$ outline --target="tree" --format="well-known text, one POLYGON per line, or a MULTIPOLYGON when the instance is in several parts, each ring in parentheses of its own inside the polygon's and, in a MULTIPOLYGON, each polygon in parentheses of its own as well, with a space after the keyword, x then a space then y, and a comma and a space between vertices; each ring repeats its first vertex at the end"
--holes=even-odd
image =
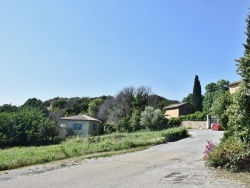
POLYGON ((33 98, 31 98, 27 100, 21 107, 36 108, 40 109, 43 113, 44 115, 48 116, 49 114, 47 108, 43 102, 39 99, 33 98))
POLYGON ((142 86, 138 88, 137 89, 135 95, 135 97, 133 103, 132 102, 133 108, 138 110, 143 111, 148 104, 148 99, 151 92, 151 89, 149 88, 147 88, 143 86, 142 86))
POLYGON ((111 112, 115 104, 115 98, 111 96, 109 96, 100 106, 98 111, 97 118, 104 123, 106 123, 111 112))
POLYGON ((234 93, 233 99, 233 103, 228 110, 229 118, 229 129, 231 133, 245 142, 250 143, 250 83, 250 29, 250 13, 249 13, 246 20, 247 24, 246 30, 245 34, 247 35, 246 44, 244 44, 245 50, 244 56, 237 60, 236 59, 237 65, 237 72, 241 77, 241 84, 239 89, 235 95, 234 93))
POLYGON ((222 91, 218 91, 220 92, 216 93, 216 97, 215 98, 212 106, 211 109, 212 114, 216 116, 216 117, 219 121, 223 128, 226 130, 228 129, 228 122, 229 120, 227 112, 228 107, 232 104, 232 97, 228 90, 224 92, 222 91))
POLYGON ((54 143, 54 142, 58 136, 58 128, 57 124, 45 117, 41 110, 38 108, 33 108, 24 106, 19 108, 17 112, 6 112, 0 113, 0 147, 14 146, 19 145, 23 146, 36 145, 54 143))
POLYGON ((10 104, 5 104, 1 106, 0 107, 0 113, 5 112, 17 112, 18 108, 17 106, 14 106, 10 104))
POLYGON ((250 143, 250 84, 249 86, 250 80, 250 54, 246 54, 246 55, 237 60, 238 64, 237 72, 241 75, 242 79, 240 87, 236 94, 234 94, 233 99, 233 104, 229 107, 228 111, 229 117, 229 129, 231 133, 245 142, 250 143))
POLYGON ((135 92, 135 88, 133 87, 127 87, 123 89, 116 95, 115 106, 117 107, 121 110, 122 114, 121 115, 122 117, 126 117, 126 118, 131 116, 133 110, 132 105, 135 97, 134 96, 135 92))
POLYGON ((89 103, 88 110, 88 114, 93 117, 97 117, 98 111, 100 106, 103 101, 101 98, 97 98, 93 100, 89 103))
POLYGON ((133 130, 133 131, 137 131, 143 129, 147 128, 146 127, 145 128, 143 124, 141 127, 140 122, 140 112, 141 114, 140 110, 133 109, 135 110, 132 112, 132 115, 129 122, 133 130))
POLYGON ((199 79, 200 78, 196 75, 195 77, 193 91, 193 102, 194 110, 197 111, 202 111, 202 98, 201 91, 201 87, 199 79))
POLYGON ((165 107, 172 104, 177 103, 179 103, 179 101, 175 100, 169 100, 163 97, 156 94, 151 94, 153 95, 149 95, 148 100, 148 106, 150 106, 156 109, 160 109, 163 113, 164 109, 164 107, 165 107))
POLYGON ((160 130, 166 128, 167 128, 167 120, 164 116, 160 109, 156 109, 156 111, 153 107, 147 106, 143 112, 141 112, 140 125, 143 127, 147 128, 151 130, 160 130))
POLYGON ((217 93, 226 93, 224 92, 228 91, 229 86, 229 82, 228 80, 220 79, 222 80, 218 80, 216 83, 212 82, 206 85, 205 90, 206 88, 206 91, 204 95, 203 106, 203 112, 207 114, 211 114, 212 112, 211 107, 212 109, 213 104, 217 97, 218 96, 217 93))
POLYGON ((250 53, 250 14, 248 14, 246 20, 247 25, 245 35, 246 33, 247 39, 246 40, 246 44, 243 44, 245 49, 244 55, 246 55, 250 53))
POLYGON ((188 96, 183 98, 182 103, 188 102, 193 105, 193 93, 189 93, 191 94, 188 94, 188 96))

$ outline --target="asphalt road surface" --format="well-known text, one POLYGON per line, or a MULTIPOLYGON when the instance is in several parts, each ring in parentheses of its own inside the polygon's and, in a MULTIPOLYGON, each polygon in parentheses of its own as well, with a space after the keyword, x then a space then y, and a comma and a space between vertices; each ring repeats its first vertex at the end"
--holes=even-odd
POLYGON ((166 188, 170 187, 172 188, 179 187, 183 188, 188 187, 196 188, 206 187, 210 188, 219 187, 217 188, 226 187, 246 187, 239 182, 218 178, 216 178, 216 174, 205 166, 202 158, 206 143, 206 139, 218 142, 224 132, 207 130, 190 130, 191 137, 180 141, 163 144, 150 148, 146 150, 112 157, 86 160, 80 164, 47 171, 39 173, 36 172, 32 173, 19 173, 34 169, 34 167, 29 167, 19 170, 2 172, 0 175, 0 188, 56 188, 54 187, 63 188, 130 188, 166 188))

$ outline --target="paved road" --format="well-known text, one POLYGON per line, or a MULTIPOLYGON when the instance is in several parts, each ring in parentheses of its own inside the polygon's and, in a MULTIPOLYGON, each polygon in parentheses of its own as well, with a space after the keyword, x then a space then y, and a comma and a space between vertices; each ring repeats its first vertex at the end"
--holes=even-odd
POLYGON ((12 188, 16 187, 21 188, 45 188, 49 187, 52 188, 57 187, 64 188, 79 188, 100 188, 132 188, 136 187, 149 188, 161 188, 190 187, 194 188, 206 187, 210 188, 219 187, 217 188, 226 187, 244 187, 242 184, 228 180, 216 179, 214 173, 205 167, 204 162, 202 159, 203 153, 207 140, 219 141, 222 136, 223 132, 217 132, 209 130, 191 130, 190 133, 192 137, 176 142, 169 143, 156 146, 143 151, 106 158, 101 158, 88 160, 78 165, 58 169, 37 174, 24 175, 12 177, 13 171, 4 174, 0 174, 0 188, 12 188))

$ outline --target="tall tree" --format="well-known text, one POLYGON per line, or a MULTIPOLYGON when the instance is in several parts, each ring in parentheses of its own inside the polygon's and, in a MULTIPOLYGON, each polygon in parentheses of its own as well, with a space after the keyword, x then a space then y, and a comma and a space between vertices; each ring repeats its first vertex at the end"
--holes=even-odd
POLYGON ((237 72, 241 77, 241 84, 239 89, 235 95, 234 94, 233 103, 228 110, 229 112, 229 129, 231 133, 245 142, 250 143, 250 84, 249 86, 250 80, 250 13, 249 13, 246 20, 247 23, 246 32, 245 32, 247 36, 246 44, 244 44, 245 50, 244 56, 237 60, 236 59, 237 65, 237 72))
POLYGON ((246 44, 243 44, 245 49, 245 51, 244 55, 246 55, 250 53, 250 14, 248 14, 246 20, 247 25, 245 34, 247 35, 246 44))
POLYGON ((193 91, 193 102, 194 110, 197 111, 202 111, 202 98, 201 91, 201 87, 199 79, 200 78, 196 75, 195 77, 193 91))

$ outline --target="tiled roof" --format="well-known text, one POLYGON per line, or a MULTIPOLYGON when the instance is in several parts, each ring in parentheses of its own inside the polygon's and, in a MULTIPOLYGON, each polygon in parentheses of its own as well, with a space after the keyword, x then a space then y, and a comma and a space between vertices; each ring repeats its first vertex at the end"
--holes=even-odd
POLYGON ((235 85, 241 83, 241 81, 237 81, 229 83, 229 86, 235 85))
POLYGON ((172 104, 164 108, 165 109, 167 109, 176 108, 188 103, 189 102, 184 102, 186 103, 182 103, 172 104))
POLYGON ((86 115, 79 115, 75 116, 72 116, 59 118, 62 120, 72 120, 87 121, 97 121, 102 122, 99 120, 86 115))

